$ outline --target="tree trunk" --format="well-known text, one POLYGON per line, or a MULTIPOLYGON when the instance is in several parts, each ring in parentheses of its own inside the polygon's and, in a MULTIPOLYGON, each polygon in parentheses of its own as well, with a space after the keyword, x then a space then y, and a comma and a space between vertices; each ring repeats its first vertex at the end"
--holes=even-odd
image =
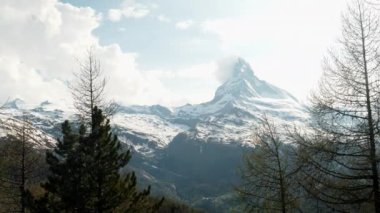
POLYGON ((365 76, 366 98, 366 103, 368 118, 369 135, 370 139, 370 159, 372 171, 372 177, 374 197, 375 211, 378 213, 380 213, 380 198, 379 187, 378 172, 376 156, 375 134, 374 131, 372 113, 371 102, 369 85, 368 72, 366 53, 365 39, 364 32, 362 17, 362 15, 360 15, 361 21, 360 20, 361 26, 362 47, 363 55, 363 61, 365 76))

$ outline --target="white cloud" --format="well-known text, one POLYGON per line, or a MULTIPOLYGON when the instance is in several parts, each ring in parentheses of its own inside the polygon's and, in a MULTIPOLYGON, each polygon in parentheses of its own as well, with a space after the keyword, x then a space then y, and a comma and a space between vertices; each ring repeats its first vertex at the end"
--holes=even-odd
POLYGON ((168 17, 164 15, 159 15, 158 17, 157 15, 157 19, 161 22, 163 22, 170 23, 171 21, 172 20, 168 17))
POLYGON ((0 59, 0 71, 1 75, 0 82, 0 99, 3 104, 7 99, 20 98, 24 100, 29 104, 35 104, 35 100, 51 100, 55 102, 59 101, 63 97, 70 95, 65 84, 61 81, 55 79, 48 81, 44 80, 42 76, 37 71, 16 59, 17 58, 9 58, 2 56, 0 59))
POLYGON ((236 56, 230 56, 221 59, 217 61, 217 68, 215 72, 215 75, 218 80, 222 83, 223 83, 232 76, 234 71, 234 67, 237 61, 238 57, 236 56))
POLYGON ((73 77, 72 73, 78 69, 77 59, 83 57, 88 47, 93 46, 106 76, 109 78, 108 89, 108 97, 125 104, 154 104, 158 103, 172 105, 175 101, 173 94, 163 86, 160 81, 151 76, 147 76, 137 69, 136 59, 137 55, 130 53, 124 53, 117 44, 104 46, 100 45, 97 37, 91 33, 99 26, 100 15, 90 8, 77 7, 54 0, 37 0, 33 1, 25 0, 3 0, 0 6, 0 43, 0 104, 8 98, 20 98, 30 103, 36 104, 47 99, 53 101, 62 99, 71 100, 69 91, 65 82, 70 82, 73 77))
MULTIPOLYGON (((100 25, 101 15, 89 7, 77 7, 54 0, 2 0, 0 6, 0 55, 0 103, 9 97, 18 97, 28 101, 39 102, 47 99, 70 98, 65 82, 72 80, 72 72, 78 69, 76 59, 82 57, 89 46, 93 45, 101 62, 102 67, 109 79, 108 94, 117 101, 130 104, 163 104, 174 105, 186 102, 199 102, 209 100, 220 83, 217 78, 222 81, 228 77, 228 73, 217 67, 227 67, 214 62, 200 64, 177 70, 169 70, 139 71, 136 60, 139 55, 123 52, 117 44, 109 45, 101 45, 98 38, 92 33, 100 25)), ((272 2, 268 8, 263 8, 247 15, 241 14, 236 17, 208 20, 201 25, 208 39, 211 34, 218 37, 223 48, 217 56, 234 54, 244 57, 249 61, 259 77, 288 90, 299 97, 305 96, 307 89, 317 81, 320 70, 320 60, 329 44, 333 42, 334 36, 339 33, 339 10, 345 7, 340 5, 345 0, 335 0, 307 1, 291 0, 287 2, 268 0, 272 2)), ((144 5, 137 1, 124 1, 119 9, 108 10, 108 18, 113 21, 118 21, 128 17, 139 18, 149 15, 155 9, 154 5, 144 5)), ((184 20, 176 23, 168 17, 162 15, 153 17, 162 22, 172 22, 180 29, 188 29, 199 23, 192 20, 184 20)), ((198 38, 190 38, 199 46, 198 38)), ((123 32, 125 28, 119 28, 118 31, 123 32)))
POLYGON ((115 22, 120 21, 123 15, 122 12, 122 10, 118 9, 110 9, 108 12, 108 19, 111 21, 115 22))
POLYGON ((102 68, 109 80, 108 89, 109 96, 113 97, 117 101, 126 104, 159 104, 172 105, 177 103, 174 94, 165 88, 159 80, 153 76, 143 73, 137 69, 137 64, 136 62, 137 54, 129 53, 123 53, 119 46, 115 44, 105 47, 100 47, 97 51, 97 56, 101 61, 102 68))
POLYGON ((150 6, 136 2, 135 0, 125 0, 121 5, 120 9, 110 9, 108 12, 108 19, 111 21, 116 22, 120 21, 123 17, 130 18, 142 18, 148 15, 153 7, 154 6, 150 6))
POLYGON ((167 88, 175 91, 176 99, 177 100, 175 105, 179 105, 187 103, 193 103, 191 104, 201 103, 209 101, 213 98, 215 92, 220 83, 215 77, 218 67, 217 62, 211 61, 211 62, 196 64, 186 67, 175 70, 150 70, 146 74, 160 80, 165 86, 167 88))
POLYGON ((197 64, 187 67, 176 70, 153 70, 147 71, 145 72, 151 76, 152 76, 156 77, 160 79, 185 79, 204 80, 208 80, 212 81, 215 80, 215 75, 217 68, 217 63, 215 62, 211 62, 207 63, 197 64))
POLYGON ((176 23, 176 26, 178 29, 185 30, 189 28, 194 25, 194 21, 192 20, 187 20, 183 21, 180 21, 176 23))

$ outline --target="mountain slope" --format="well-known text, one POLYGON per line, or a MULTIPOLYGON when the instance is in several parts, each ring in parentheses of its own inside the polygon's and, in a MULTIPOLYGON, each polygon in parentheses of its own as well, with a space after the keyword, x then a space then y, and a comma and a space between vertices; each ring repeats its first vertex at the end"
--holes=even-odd
POLYGON ((217 90, 213 99, 209 102, 197 105, 187 105, 175 109, 175 116, 184 119, 198 119, 198 121, 194 126, 192 131, 197 137, 204 138, 212 138, 223 143, 230 142, 241 143, 245 144, 249 142, 252 126, 265 114, 280 122, 287 123, 298 121, 302 121, 307 117, 304 106, 297 101, 294 97, 287 92, 273 85, 261 80, 255 76, 250 66, 243 59, 238 58, 233 68, 231 77, 222 85, 217 90))

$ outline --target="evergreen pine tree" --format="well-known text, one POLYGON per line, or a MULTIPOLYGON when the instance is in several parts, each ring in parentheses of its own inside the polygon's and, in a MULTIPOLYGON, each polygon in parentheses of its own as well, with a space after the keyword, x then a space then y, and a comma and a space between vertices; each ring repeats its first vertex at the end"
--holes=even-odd
POLYGON ((84 154, 80 143, 84 138, 84 126, 81 127, 79 133, 73 133, 69 122, 65 121, 62 125, 62 130, 63 136, 62 140, 59 140, 57 145, 53 152, 47 152, 46 161, 49 166, 50 171, 47 182, 41 185, 48 192, 45 196, 44 200, 49 204, 49 210, 53 207, 57 210, 65 210, 71 212, 86 212, 87 206, 87 198, 89 195, 89 187, 87 183, 86 168, 84 161, 84 154))
POLYGON ((94 109, 92 132, 88 135, 85 134, 86 128, 82 125, 78 133, 73 133, 69 122, 65 121, 62 126, 63 139, 59 141, 53 152, 48 152, 46 160, 50 168, 47 182, 41 185, 47 192, 44 197, 34 202, 32 210, 36 212, 113 212, 117 211, 124 212, 153 212, 158 209, 163 201, 152 203, 149 197, 151 187, 141 192, 137 190, 135 173, 131 172, 124 176, 120 172, 128 163, 131 157, 130 151, 122 152, 121 144, 116 135, 112 135, 109 120, 105 118, 101 110, 96 107, 94 109))
POLYGON ((136 188, 136 178, 134 173, 132 172, 128 174, 123 178, 119 171, 126 165, 127 165, 131 157, 129 149, 126 153, 121 152, 121 144, 116 135, 112 135, 109 120, 105 118, 101 110, 96 107, 95 106, 93 118, 92 133, 86 138, 84 146, 88 149, 85 151, 90 153, 88 160, 89 166, 90 183, 93 190, 90 198, 95 212, 105 212, 114 209, 124 202, 129 202, 128 209, 123 209, 126 211, 142 204, 141 208, 148 207, 148 197, 150 192, 150 188, 146 189, 139 193, 136 188))

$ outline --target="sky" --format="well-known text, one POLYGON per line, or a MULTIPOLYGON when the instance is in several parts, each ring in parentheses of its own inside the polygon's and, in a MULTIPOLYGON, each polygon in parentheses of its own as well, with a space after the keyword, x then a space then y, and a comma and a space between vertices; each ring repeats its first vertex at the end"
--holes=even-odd
POLYGON ((179 106, 188 103, 195 104, 211 100, 217 87, 224 82, 218 77, 223 70, 223 62, 234 57, 241 57, 250 63, 256 76, 288 91, 302 101, 306 101, 310 90, 315 88, 322 71, 322 59, 340 35, 341 15, 346 8, 347 0, 234 0, 49 0, 0 0, 0 103, 10 99, 19 98, 28 103, 38 103, 46 100, 68 102, 71 96, 68 87, 74 78, 72 74, 78 70, 78 61, 84 57, 87 49, 93 47, 108 81, 107 96, 120 103, 126 104, 179 106))

